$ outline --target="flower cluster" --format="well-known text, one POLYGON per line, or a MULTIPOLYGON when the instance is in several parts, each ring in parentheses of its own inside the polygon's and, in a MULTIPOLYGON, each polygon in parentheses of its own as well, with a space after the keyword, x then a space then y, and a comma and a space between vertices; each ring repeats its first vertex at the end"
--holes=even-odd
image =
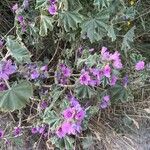
POLYGON ((49 66, 45 65, 41 67, 40 67, 36 64, 33 63, 25 65, 22 69, 21 67, 20 73, 21 71, 21 75, 22 73, 24 77, 28 79, 35 80, 39 78, 47 78, 48 76, 48 67, 49 66))
POLYGON ((31 132, 33 135, 37 134, 41 135, 45 138, 47 138, 48 135, 47 130, 45 125, 40 125, 42 126, 33 127, 31 128, 31 132))
POLYGON ((17 3, 13 5, 11 9, 12 9, 13 13, 17 13, 16 12, 18 9, 18 4, 17 3))
POLYGON ((107 51, 109 50, 105 47, 102 47, 101 54, 102 61, 106 61, 107 62, 110 64, 111 61, 112 63, 112 67, 113 65, 114 69, 121 69, 123 66, 121 62, 120 55, 121 54, 117 51, 116 50, 113 54, 107 51))
POLYGON ((48 11, 51 15, 55 15, 57 13, 57 9, 56 0, 50 0, 50 5, 48 9, 48 11))
POLYGON ((26 31, 26 25, 24 17, 20 15, 19 17, 18 15, 18 21, 21 27, 23 33, 24 32, 26 31))
POLYGON ((110 97, 111 96, 107 95, 103 97, 102 100, 102 101, 100 105, 101 108, 104 109, 108 107, 110 101, 110 97))
POLYGON ((70 107, 66 108, 63 112, 62 114, 63 116, 63 122, 59 128, 57 129, 56 133, 59 138, 62 138, 66 136, 67 135, 76 135, 76 134, 81 132, 81 124, 84 118, 86 113, 84 109, 81 106, 77 100, 74 96, 71 96, 70 103, 70 107))
POLYGON ((68 83, 68 79, 71 75, 71 69, 67 66, 65 64, 61 64, 59 65, 59 69, 55 74, 55 76, 59 84, 67 84, 68 83))
POLYGON ((13 64, 11 60, 7 60, 5 61, 1 61, 0 64, 0 81, 1 79, 8 80, 10 75, 16 72, 17 67, 13 64))
POLYGON ((16 138, 17 137, 20 136, 21 132, 21 127, 14 127, 13 134, 16 138))
POLYGON ((41 110, 43 110, 47 108, 48 106, 48 102, 43 100, 42 102, 41 100, 40 106, 41 110))
POLYGON ((145 62, 143 61, 138 61, 135 66, 135 68, 137 71, 144 70, 145 66, 145 62))
POLYGON ((118 80, 118 77, 112 73, 112 70, 115 69, 121 69, 122 67, 122 65, 120 57, 120 53, 117 51, 114 53, 113 54, 108 52, 106 47, 103 47, 101 51, 101 61, 102 59, 103 66, 102 68, 98 68, 94 67, 95 68, 90 68, 87 70, 83 70, 81 71, 81 75, 79 79, 80 80, 80 84, 85 85, 96 86, 100 85, 101 81, 104 77, 107 77, 109 79, 109 83, 111 86, 115 85, 117 80, 118 80))

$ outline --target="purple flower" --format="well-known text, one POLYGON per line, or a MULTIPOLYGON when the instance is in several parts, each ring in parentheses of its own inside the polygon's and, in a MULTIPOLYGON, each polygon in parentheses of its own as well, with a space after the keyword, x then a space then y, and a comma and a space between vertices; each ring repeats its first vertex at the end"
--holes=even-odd
POLYGON ((72 134, 75 135, 75 128, 73 128, 73 124, 72 124, 69 122, 63 122, 62 126, 60 127, 62 127, 62 131, 67 134, 70 135, 72 134))
POLYGON ((103 75, 103 71, 100 69, 94 68, 89 71, 93 74, 93 75, 97 77, 97 80, 101 81, 100 80, 102 79, 103 75))
POLYGON ((113 75, 110 80, 110 81, 109 85, 114 86, 115 85, 117 80, 118 80, 118 77, 114 75, 113 75))
POLYGON ((13 74, 13 72, 14 74, 16 70, 16 66, 12 64, 12 61, 10 60, 6 60, 8 61, 2 61, 0 64, 0 79, 3 79, 8 80, 9 79, 9 75, 13 74))
POLYGON ((75 118, 75 119, 80 120, 80 121, 84 119, 85 115, 85 111, 81 109, 80 111, 76 113, 75 118))
POLYGON ((78 101, 78 99, 76 99, 70 92, 67 96, 67 97, 70 101, 71 106, 74 107, 79 106, 80 105, 78 101))
POLYGON ((29 6, 29 0, 24 0, 23 3, 24 10, 25 8, 26 10, 29 6))
POLYGON ((31 128, 31 133, 34 134, 38 133, 38 131, 36 127, 32 127, 34 128, 31 128))
POLYGON ((110 59, 116 61, 117 60, 121 58, 119 58, 120 54, 118 51, 115 51, 115 53, 111 55, 110 59))
POLYGON ((61 69, 64 76, 66 77, 70 77, 71 75, 71 71, 68 67, 64 67, 61 69))
POLYGON ((24 20, 23 16, 18 16, 18 22, 22 25, 24 20))
POLYGON ((67 79, 63 77, 63 78, 60 79, 60 83, 63 85, 67 84, 67 79))
POLYGON ((48 106, 48 105, 47 101, 42 101, 40 104, 40 106, 42 110, 47 108, 48 106))
POLYGON ((108 63, 104 68, 103 70, 104 76, 107 76, 105 77, 109 78, 111 73, 111 69, 108 63))
POLYGON ((16 2, 16 4, 11 7, 13 8, 11 8, 13 12, 17 12, 16 11, 18 8, 18 4, 16 2))
POLYGON ((103 109, 107 108, 108 105, 110 100, 110 98, 107 94, 107 96, 104 96, 100 105, 101 108, 103 109))
POLYGON ((123 66, 120 59, 116 60, 113 62, 113 67, 116 69, 121 69, 123 66))
POLYGON ((5 73, 8 75, 10 75, 16 72, 17 67, 14 65, 13 65, 11 60, 7 60, 4 66, 5 73))
POLYGON ((71 100, 70 102, 71 106, 76 107, 80 106, 79 102, 76 100, 71 100))
POLYGON ((66 137, 65 136, 66 134, 67 133, 62 130, 62 127, 59 127, 56 132, 56 135, 60 138, 66 137))
POLYGON ((120 54, 117 50, 115 53, 110 56, 110 58, 113 62, 113 67, 116 69, 121 69, 123 67, 121 62, 120 55, 120 54))
POLYGON ((129 81, 128 76, 127 74, 124 78, 123 76, 123 83, 124 87, 126 87, 129 81))
POLYGON ((85 72, 80 76, 79 81, 80 79, 80 84, 84 85, 88 85, 90 80, 91 80, 91 79, 88 72, 85 72))
POLYGON ((94 48, 90 48, 89 51, 89 52, 93 52, 94 50, 94 48))
POLYGON ((22 30, 21 28, 22 32, 24 32, 26 31, 26 25, 24 24, 21 26, 22 30))
POLYGON ((52 4, 56 3, 57 0, 50 0, 51 5, 52 4))
POLYGON ((31 72, 31 77, 30 75, 31 79, 37 79, 39 76, 40 75, 38 71, 35 70, 31 72))
POLYGON ((40 70, 43 71, 48 71, 48 67, 49 66, 45 65, 41 67, 40 70))
POLYGON ((78 53, 81 54, 82 54, 83 50, 83 47, 81 45, 78 49, 78 53))
POLYGON ((145 62, 144 61, 140 61, 136 63, 135 68, 137 71, 143 70, 145 67, 145 62))
POLYGON ((13 133, 15 137, 18 137, 19 136, 21 132, 21 128, 19 127, 14 127, 14 129, 13 133))
POLYGON ((1 140, 4 136, 4 132, 1 128, 0 130, 0 138, 1 140))
POLYGON ((106 47, 102 47, 101 52, 102 60, 105 61, 110 61, 110 56, 111 56, 109 52, 107 52, 107 48, 106 47))
POLYGON ((51 15, 55 15, 57 12, 57 6, 54 4, 53 4, 49 6, 48 10, 51 15))
POLYGON ((45 126, 41 127, 38 127, 37 129, 40 134, 44 134, 45 132, 45 126))
POLYGON ((63 111, 63 115, 65 119, 73 119, 73 118, 75 114, 75 112, 74 108, 67 108, 67 109, 63 111))
POLYGON ((7 146, 11 144, 10 140, 6 139, 5 138, 5 143, 7 146))
POLYGON ((89 82, 89 85, 93 87, 97 85, 98 81, 97 83, 97 80, 92 80, 92 78, 89 82))
POLYGON ((80 123, 76 123, 76 125, 74 122, 73 126, 74 130, 78 132, 79 134, 81 131, 81 124, 80 123))
POLYGON ((24 21, 24 17, 22 16, 18 16, 18 22, 20 23, 22 30, 22 32, 25 32, 26 30, 26 26, 24 21))

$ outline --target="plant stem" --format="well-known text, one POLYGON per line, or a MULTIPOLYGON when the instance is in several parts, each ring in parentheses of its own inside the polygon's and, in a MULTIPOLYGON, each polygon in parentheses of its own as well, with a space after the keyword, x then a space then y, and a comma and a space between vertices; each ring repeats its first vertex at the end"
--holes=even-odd
POLYGON ((8 81, 5 79, 4 78, 5 83, 9 90, 11 89, 11 88, 8 81))

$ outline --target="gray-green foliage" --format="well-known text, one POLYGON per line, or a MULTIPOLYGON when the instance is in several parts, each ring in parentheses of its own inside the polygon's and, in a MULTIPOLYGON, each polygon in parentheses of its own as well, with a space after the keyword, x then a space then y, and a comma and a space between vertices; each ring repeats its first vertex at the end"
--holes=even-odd
POLYGON ((25 62, 29 62, 30 60, 31 55, 27 48, 23 43, 23 42, 20 41, 16 39, 12 39, 11 37, 7 37, 6 44, 7 49, 8 51, 11 55, 13 57, 20 63, 25 62))
POLYGON ((11 111, 18 110, 26 106, 26 104, 30 102, 29 98, 33 96, 33 91, 31 83, 26 81, 22 81, 17 84, 14 84, 11 88, 5 91, 0 92, 0 110, 5 111, 11 111))

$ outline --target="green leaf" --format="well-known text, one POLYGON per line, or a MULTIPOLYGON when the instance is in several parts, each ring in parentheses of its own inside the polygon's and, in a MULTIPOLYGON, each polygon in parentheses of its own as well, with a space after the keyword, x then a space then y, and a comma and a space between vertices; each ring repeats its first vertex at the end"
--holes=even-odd
POLYGON ((43 120, 43 122, 49 124, 49 125, 51 128, 51 130, 55 130, 60 124, 61 119, 59 117, 54 110, 52 110, 49 108, 47 108, 44 113, 43 120))
POLYGON ((94 89, 90 88, 92 87, 80 85, 76 87, 76 92, 78 97, 83 98, 91 98, 95 93, 94 89))
POLYGON ((112 104, 113 103, 117 103, 120 99, 121 102, 125 102, 128 101, 128 97, 129 97, 128 91, 124 86, 120 85, 116 84, 118 85, 116 85, 113 87, 109 89, 111 97, 112 104))
POLYGON ((82 4, 81 6, 80 0, 68 0, 68 7, 69 11, 74 11, 74 10, 78 11, 82 8, 82 4))
POLYGON ((59 149, 57 150, 61 150, 65 149, 65 146, 64 139, 61 139, 56 136, 52 136, 51 135, 50 140, 53 145, 55 145, 56 150, 59 149))
POLYGON ((133 26, 124 36, 122 45, 121 50, 125 51, 131 48, 130 45, 130 43, 134 41, 134 34, 135 26, 133 26))
POLYGON ((51 94, 52 101, 49 107, 50 110, 56 103, 59 98, 63 92, 63 90, 61 88, 54 85, 52 87, 53 91, 52 89, 51 94))
POLYGON ((59 26, 63 25, 64 28, 67 33, 68 31, 69 33, 70 29, 75 30, 78 26, 79 22, 80 24, 82 20, 82 16, 77 12, 73 11, 65 11, 59 14, 59 26))
POLYGON ((53 27, 52 22, 53 24, 53 19, 45 15, 41 15, 40 24, 40 29, 39 34, 42 36, 46 36, 48 34, 48 30, 52 31, 53 29, 53 27))
POLYGON ((134 8, 135 7, 125 7, 124 10, 124 14, 127 19, 134 19, 135 17, 136 12, 134 8))
POLYGON ((103 7, 107 8, 110 4, 110 0, 94 0, 93 6, 94 5, 99 7, 97 8, 103 8, 103 7))
POLYGON ((88 67, 93 67, 93 66, 98 64, 99 59, 99 55, 98 55, 95 53, 94 55, 90 55, 87 59, 85 63, 88 67))
POLYGON ((95 42, 96 41, 100 41, 98 40, 102 39, 102 37, 106 36, 106 31, 107 33, 106 29, 108 25, 107 26, 109 19, 108 21, 109 17, 109 14, 105 11, 101 11, 101 12, 95 15, 94 17, 90 18, 83 22, 81 26, 82 30, 81 32, 82 36, 84 35, 88 37, 90 39, 91 43, 95 42))
POLYGON ((96 53, 93 55, 89 55, 88 58, 82 59, 84 58, 79 58, 77 61, 77 68, 82 67, 82 66, 84 63, 89 67, 91 67, 97 64, 98 64, 99 59, 99 55, 97 55, 96 53))
POLYGON ((65 149, 68 150, 73 150, 74 146, 73 143, 74 145, 75 140, 74 139, 70 137, 66 137, 65 139, 64 137, 65 149))
POLYGON ((6 42, 6 46, 8 50, 12 56, 13 57, 20 63, 23 62, 30 62, 31 53, 30 55, 30 53, 23 43, 20 41, 12 39, 8 36, 6 42))
POLYGON ((21 81, 19 84, 15 85, 8 90, 1 92, 0 93, 0 109, 3 111, 11 111, 18 110, 26 106, 26 105, 29 101, 29 99, 32 95, 33 97, 33 91, 31 83, 26 81, 21 81))
POLYGON ((35 7, 36 9, 41 8, 45 8, 48 2, 48 0, 36 0, 36 6, 35 7))
POLYGON ((107 31, 108 31, 107 35, 112 39, 112 42, 116 40, 116 36, 113 25, 109 25, 111 26, 108 26, 107 31))
POLYGON ((55 145, 57 148, 55 149, 59 148, 57 149, 64 150, 64 149, 67 150, 73 150, 74 149, 74 145, 73 145, 75 141, 74 138, 66 136, 64 136, 66 137, 61 139, 55 136, 51 136, 53 137, 50 137, 50 140, 54 146, 55 145))

